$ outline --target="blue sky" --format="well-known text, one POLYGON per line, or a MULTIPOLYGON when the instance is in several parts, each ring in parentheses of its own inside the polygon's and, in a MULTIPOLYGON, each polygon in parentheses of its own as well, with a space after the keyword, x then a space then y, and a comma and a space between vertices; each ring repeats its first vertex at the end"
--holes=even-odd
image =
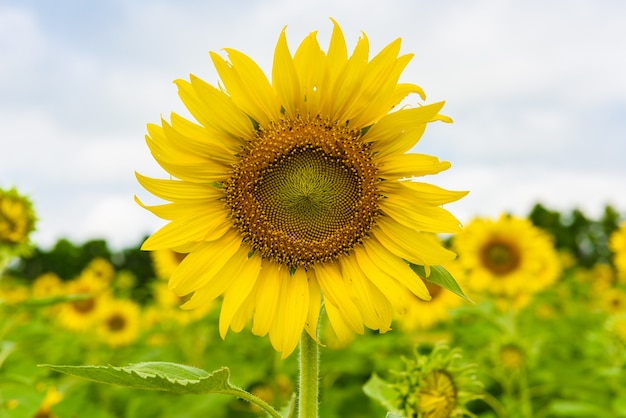
POLYGON ((454 125, 432 124, 414 151, 432 154, 452 162, 452 169, 427 181, 452 189, 471 191, 467 198, 448 206, 464 223, 474 216, 497 216, 502 210, 525 216, 536 201, 563 211, 578 207, 595 217, 607 203, 626 214, 626 73, 626 2, 620 1, 440 1, 346 1, 290 2, 285 0, 226 2, 160 0, 156 1, 0 0, 0 187, 16 186, 32 198, 41 220, 34 241, 45 248, 63 236, 80 242, 92 238, 106 238, 114 248, 133 245, 163 224, 132 201, 135 193, 149 201, 149 196, 135 182, 134 171, 157 177, 166 176, 152 160, 144 142, 145 126, 174 111, 186 115, 172 81, 192 73, 215 85, 218 81, 207 52, 230 46, 249 54, 269 73, 273 51, 279 32, 285 25, 292 52, 306 34, 318 29, 321 44, 326 46, 331 30, 330 15, 341 24, 350 47, 354 45, 363 30, 369 37, 373 54, 397 37, 403 38, 403 52, 416 54, 403 76, 403 81, 418 83, 427 93, 427 102, 446 100, 445 112, 455 120, 454 125))

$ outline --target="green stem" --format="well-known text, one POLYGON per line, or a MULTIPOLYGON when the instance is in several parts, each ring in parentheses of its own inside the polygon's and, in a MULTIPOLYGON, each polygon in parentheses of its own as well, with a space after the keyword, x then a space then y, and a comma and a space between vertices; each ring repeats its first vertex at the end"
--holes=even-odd
POLYGON ((278 412, 270 405, 258 397, 253 395, 248 392, 241 390, 242 391, 227 391, 221 392, 225 394, 229 394, 247 401, 254 404, 258 406, 266 412, 270 417, 275 418, 282 418, 279 412, 278 412))
POLYGON ((316 341, 311 338, 307 332, 303 331, 300 341, 299 366, 298 414, 298 418, 318 418, 319 375, 319 347, 316 341))

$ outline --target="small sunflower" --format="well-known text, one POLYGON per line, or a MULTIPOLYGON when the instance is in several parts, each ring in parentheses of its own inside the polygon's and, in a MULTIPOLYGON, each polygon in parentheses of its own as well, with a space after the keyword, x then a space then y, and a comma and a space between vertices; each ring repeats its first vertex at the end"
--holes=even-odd
POLYGON ((48 272, 40 275, 36 277, 31 286, 32 296, 36 298, 43 298, 47 297, 60 295, 64 292, 63 283, 61 279, 57 274, 52 272, 48 272))
POLYGON ((114 265, 108 260, 104 258, 100 257, 96 257, 89 262, 87 266, 83 269, 83 273, 87 274, 91 274, 98 279, 104 283, 109 284, 113 281, 116 271, 114 265))
POLYGON ((405 360, 406 368, 402 371, 396 372, 395 382, 385 382, 392 390, 386 392, 384 399, 378 399, 394 412, 408 418, 452 418, 470 415, 466 405, 471 401, 480 398, 483 391, 482 383, 477 379, 477 365, 468 363, 463 360, 462 353, 459 348, 451 349, 443 344, 437 344, 429 355, 422 355, 415 351, 415 358, 405 360))
POLYGON ((237 333, 251 321, 254 335, 268 335, 274 348, 286 357, 293 351, 304 328, 315 339, 322 294, 329 321, 338 337, 345 340, 353 332, 362 333, 365 327, 384 332, 390 329, 393 314, 406 312, 411 294, 426 300, 430 299, 426 286, 407 263, 423 265, 426 270, 456 257, 429 234, 458 232, 461 224, 441 205, 461 199, 467 192, 452 192, 420 181, 416 178, 449 169, 450 164, 428 155, 407 153, 416 144, 430 121, 452 121, 439 113, 444 102, 394 109, 412 92, 424 99, 422 88, 398 81, 412 55, 400 55, 400 38, 369 60, 369 39, 363 34, 350 57, 341 29, 335 22, 328 51, 322 51, 314 33, 305 38, 292 56, 283 30, 276 46, 270 81, 252 59, 237 50, 226 49, 227 58, 210 53, 223 88, 216 88, 192 75, 189 81, 176 80, 181 99, 198 124, 173 113, 169 121, 148 125, 147 143, 156 161, 170 174, 170 179, 154 179, 137 174, 138 182, 152 194, 170 203, 143 207, 170 222, 145 241, 142 250, 170 250, 188 254, 169 279, 169 285, 179 296, 192 295, 183 308, 194 309, 223 295, 219 327, 222 338, 230 328, 237 333))
POLYGON ((138 338, 140 331, 140 326, 141 310, 138 304, 131 300, 121 299, 109 299, 103 305, 98 314, 96 331, 99 338, 110 346, 115 347, 123 346, 131 344, 138 338))
POLYGON ((611 234, 609 238, 609 248, 613 254, 613 263, 616 269, 619 281, 622 283, 626 283, 626 222, 623 222, 618 229, 611 234))
POLYGON ((556 281, 560 273, 559 259, 551 238, 547 233, 532 224, 528 219, 515 217, 504 214, 496 220, 477 218, 471 221, 462 231, 453 238, 453 245, 459 256, 459 261, 467 272, 467 286, 470 291, 484 291, 492 295, 508 298, 518 298, 524 294, 531 294, 547 287, 556 281))
POLYGON ((32 203, 27 197, 19 194, 16 188, 7 189, 0 189, 0 274, 12 257, 27 255, 32 248, 30 241, 30 234, 35 230, 36 218, 32 203))
POLYGON ((64 303, 59 310, 57 319, 63 327, 75 331, 86 331, 92 327, 106 298, 109 297, 104 288, 100 280, 91 275, 82 275, 78 278, 65 284, 65 294, 70 295, 75 295, 82 298, 71 302, 64 303))

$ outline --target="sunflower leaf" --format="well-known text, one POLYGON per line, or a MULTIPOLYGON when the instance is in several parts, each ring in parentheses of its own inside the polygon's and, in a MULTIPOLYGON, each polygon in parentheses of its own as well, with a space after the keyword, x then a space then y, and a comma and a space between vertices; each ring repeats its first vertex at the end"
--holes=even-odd
POLYGON ((427 277, 424 266, 409 263, 411 269, 423 279, 429 282, 440 286, 465 299, 470 302, 474 303, 462 290, 452 275, 443 267, 439 265, 434 266, 430 266, 430 273, 427 277))
POLYGON ((58 372, 79 377, 101 383, 114 384, 139 389, 167 391, 182 394, 203 394, 216 393, 234 396, 256 404, 267 412, 270 416, 279 418, 280 414, 259 398, 231 384, 229 380, 230 372, 228 368, 224 367, 211 372, 185 365, 167 362, 141 362, 122 367, 85 365, 87 366, 53 365, 48 364, 38 365, 58 372))
MULTIPOLYGON (((397 411, 396 404, 400 394, 394 389, 392 385, 381 378, 375 373, 373 373, 368 381, 363 386, 362 391, 369 397, 377 401, 385 408, 389 411, 397 411)), ((394 417, 393 413, 389 413, 386 417, 394 417)))

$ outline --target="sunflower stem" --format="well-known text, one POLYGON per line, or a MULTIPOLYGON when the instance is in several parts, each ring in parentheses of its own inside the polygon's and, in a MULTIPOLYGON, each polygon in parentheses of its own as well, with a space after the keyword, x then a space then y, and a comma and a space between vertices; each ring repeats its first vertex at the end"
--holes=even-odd
POLYGON ((298 418, 318 418, 319 377, 319 347, 316 341, 310 337, 308 333, 304 331, 301 336, 299 350, 299 377, 298 400, 298 418))

